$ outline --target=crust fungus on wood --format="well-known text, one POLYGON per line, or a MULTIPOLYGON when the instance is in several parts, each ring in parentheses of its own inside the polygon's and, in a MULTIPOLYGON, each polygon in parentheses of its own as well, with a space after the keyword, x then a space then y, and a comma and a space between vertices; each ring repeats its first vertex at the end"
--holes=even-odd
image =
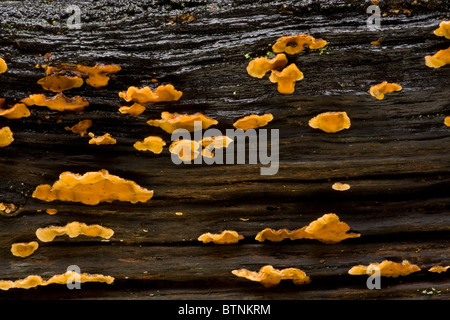
POLYGON ((179 140, 173 141, 169 147, 169 151, 173 154, 177 155, 182 161, 189 161, 193 160, 199 156, 200 152, 201 145, 198 141, 192 140, 181 139, 179 140))
POLYGON ((304 78, 303 74, 297 67, 294 62, 280 71, 272 70, 269 79, 272 83, 278 83, 277 89, 279 93, 284 94, 292 94, 295 90, 295 82, 303 79, 304 78))
POLYGON ((433 266, 427 270, 430 272, 439 273, 446 272, 450 267, 450 266, 433 266))
POLYGON ((104 135, 96 137, 95 136, 94 134, 90 132, 88 135, 91 139, 89 140, 89 144, 102 145, 110 145, 118 143, 116 142, 118 141, 109 134, 110 133, 105 133, 104 135))
POLYGON ((143 113, 146 109, 146 107, 136 102, 136 103, 130 106, 123 106, 119 108, 119 112, 123 114, 129 114, 133 116, 137 116, 143 113))
POLYGON ((239 277, 243 277, 249 280, 259 282, 266 287, 272 287, 277 285, 283 280, 292 280, 294 284, 298 285, 302 285, 307 284, 311 282, 310 277, 306 275, 306 273, 299 269, 295 268, 286 268, 281 270, 273 268, 274 267, 270 265, 263 266, 258 272, 243 269, 233 270, 232 273, 239 277))
POLYGON ((140 104, 145 106, 151 103, 170 101, 176 101, 180 99, 183 93, 180 91, 176 90, 172 84, 168 84, 166 85, 162 85, 153 90, 149 87, 138 88, 134 86, 128 87, 127 91, 119 92, 119 96, 128 102, 132 101, 140 104))
POLYGON ((272 114, 268 114, 260 115, 253 114, 241 118, 236 121, 233 125, 236 129, 240 129, 245 131, 249 129, 253 129, 261 127, 266 125, 271 121, 273 120, 273 116, 272 114))
POLYGON ((435 54, 432 56, 425 56, 425 63, 428 67, 433 68, 439 68, 447 64, 450 64, 450 46, 448 49, 444 49, 439 51, 435 54))
POLYGON ((442 36, 446 38, 446 39, 450 39, 450 21, 442 21, 440 24, 438 29, 434 30, 434 34, 438 36, 442 36))
POLYGON ((5 73, 7 70, 7 65, 4 59, 2 58, 0 58, 0 74, 3 73, 5 73))
POLYGON ((283 68, 288 62, 287 58, 285 54, 277 54, 274 58, 270 59, 266 57, 261 57, 254 59, 250 61, 247 67, 247 72, 250 76, 262 79, 267 72, 273 70, 277 70, 283 68))
POLYGON ((101 237, 105 239, 109 239, 114 233, 113 229, 107 228, 97 224, 89 225, 75 221, 70 223, 65 226, 52 226, 44 228, 40 228, 36 230, 36 235, 39 240, 43 242, 49 242, 53 241, 56 236, 67 235, 71 238, 79 237, 77 236, 82 235, 93 237, 101 237))
POLYGON ((332 185, 332 189, 338 191, 346 191, 350 189, 350 185, 348 184, 337 182, 332 185))
POLYGON ((49 98, 42 94, 35 94, 31 95, 27 98, 20 101, 28 106, 36 105, 39 106, 45 106, 51 110, 60 111, 69 111, 82 112, 89 105, 89 101, 81 96, 77 96, 70 98, 66 96, 61 92, 50 98, 49 98))
POLYGON ((111 202, 116 200, 123 201, 128 201, 132 203, 145 202, 152 198, 153 194, 153 190, 148 190, 139 186, 133 181, 124 179, 114 175, 109 174, 108 170, 101 170, 98 172, 88 172, 83 175, 76 174, 69 172, 64 172, 60 175, 58 180, 51 186, 47 184, 37 186, 32 195, 32 197, 48 202, 56 200, 65 201, 80 202, 89 205, 96 205, 102 202, 111 202))
POLYGON ((418 266, 410 263, 409 261, 405 260, 400 264, 389 260, 385 260, 380 263, 372 263, 367 266, 362 265, 358 265, 351 268, 348 272, 351 275, 372 275, 375 270, 379 270, 379 276, 392 277, 405 276, 410 274, 421 270, 418 266))
POLYGON ((163 148, 166 144, 166 143, 161 137, 155 136, 148 136, 142 141, 138 141, 134 143, 133 147, 138 150, 141 151, 150 151, 156 154, 160 154, 162 152, 163 148))
POLYGON ((87 120, 82 120, 73 126, 71 127, 65 127, 65 130, 73 132, 79 134, 82 138, 86 133, 87 135, 87 129, 89 129, 92 125, 92 120, 86 119, 87 120))
POLYGON ((30 110, 27 107, 24 103, 18 103, 14 104, 11 108, 5 109, 0 109, 0 116, 2 116, 10 120, 23 118, 25 117, 29 117, 31 114, 30 110))
POLYGON ((380 100, 384 99, 384 94, 389 93, 396 91, 401 91, 403 87, 396 83, 389 83, 386 81, 382 81, 384 82, 375 85, 370 88, 369 93, 376 98, 380 100))
POLYGON ((328 133, 335 133, 345 129, 349 129, 351 125, 351 121, 346 112, 326 112, 318 115, 309 120, 308 124, 312 128, 321 130, 328 133))
POLYGON ((202 151, 202 156, 205 157, 210 158, 214 157, 214 150, 217 149, 226 148, 233 140, 230 138, 226 136, 213 136, 209 137, 204 137, 201 142, 202 146, 204 147, 202 151))
POLYGON ((0 129, 0 147, 4 147, 8 146, 14 141, 13 134, 10 128, 8 127, 4 127, 0 129))
POLYGON ((15 256, 24 258, 29 256, 35 252, 38 248, 39 246, 38 242, 34 241, 26 243, 16 243, 12 244, 11 249, 11 253, 15 256))
POLYGON ((317 49, 325 47, 328 42, 322 39, 317 39, 317 40, 313 37, 306 34, 300 34, 298 35, 284 36, 279 38, 275 44, 272 47, 273 52, 278 53, 285 52, 292 55, 302 51, 307 47, 310 49, 317 49))
POLYGON ((218 124, 218 121, 208 117, 200 113, 196 113, 191 115, 187 114, 180 114, 176 113, 162 112, 161 115, 161 119, 147 121, 147 125, 148 124, 152 126, 159 127, 165 131, 169 133, 173 133, 177 129, 185 129, 191 132, 193 132, 195 128, 194 127, 195 122, 201 122, 202 126, 202 129, 206 129, 213 125, 218 124))
POLYGON ((243 236, 238 234, 238 232, 231 230, 224 230, 219 234, 205 233, 199 236, 198 240, 204 243, 207 243, 212 242, 216 244, 232 244, 239 243, 237 242, 245 237, 243 236))

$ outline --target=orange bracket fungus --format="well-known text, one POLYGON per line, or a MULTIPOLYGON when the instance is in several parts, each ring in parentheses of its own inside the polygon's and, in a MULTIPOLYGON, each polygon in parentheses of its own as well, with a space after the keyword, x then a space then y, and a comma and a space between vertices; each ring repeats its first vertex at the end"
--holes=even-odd
POLYGON ((34 241, 26 243, 16 243, 12 244, 11 249, 11 253, 15 256, 21 257, 23 258, 29 256, 35 252, 38 248, 39 246, 38 242, 34 241))
POLYGON ((82 120, 73 126, 71 127, 65 127, 65 130, 70 131, 74 133, 80 134, 81 138, 82 137, 86 134, 87 134, 87 129, 89 129, 92 125, 92 121, 88 119, 84 120, 82 120))
POLYGON ((231 273, 239 277, 243 277, 249 280, 259 282, 266 287, 271 287, 275 286, 279 284, 281 280, 292 280, 294 284, 298 285, 302 285, 310 283, 310 277, 305 274, 302 270, 295 268, 288 268, 280 270, 274 268, 270 265, 266 265, 261 268, 258 272, 252 271, 245 269, 233 270, 231 273))
POLYGON ((10 128, 8 127, 4 127, 0 129, 0 147, 4 147, 8 146, 14 141, 13 134, 10 128))
POLYGON ((163 148, 166 144, 166 143, 161 137, 155 136, 148 136, 142 141, 138 141, 132 146, 136 149, 140 151, 151 151, 156 154, 160 154, 162 152, 163 148))
POLYGON ((57 74, 53 75, 49 75, 43 78, 39 79, 37 83, 41 85, 43 89, 54 92, 60 92, 75 88, 81 87, 83 84, 83 78, 76 76, 70 76, 64 75, 57 74))
POLYGON ((245 131, 249 129, 252 129, 264 126, 268 124, 268 122, 272 121, 273 119, 273 115, 271 114, 267 114, 261 115, 251 114, 253 115, 246 116, 237 120, 233 125, 235 128, 240 129, 245 131))
POLYGON ((111 285, 114 281, 114 277, 110 276, 106 276, 99 274, 78 273, 74 271, 68 271, 63 274, 59 274, 55 275, 46 281, 40 276, 36 275, 31 275, 25 278, 14 281, 6 280, 0 280, 0 290, 8 290, 12 288, 18 288, 27 289, 39 286, 44 286, 52 284, 65 284, 77 282, 79 283, 92 282, 103 282, 111 285))
POLYGON ((261 242, 267 240, 277 242, 288 238, 292 240, 303 239, 314 239, 322 242, 326 244, 334 244, 339 242, 348 238, 355 238, 360 237, 360 233, 347 233, 351 228, 345 223, 340 221, 338 216, 332 212, 324 215, 320 218, 310 223, 309 225, 302 228, 291 231, 286 229, 275 230, 267 228, 258 233, 255 238, 256 240, 261 242))
POLYGON ((447 64, 450 64, 450 47, 447 49, 441 50, 432 56, 426 56, 425 59, 425 63, 428 67, 435 68, 439 68, 447 64))
POLYGON ((238 243, 238 241, 244 238, 243 236, 238 234, 236 231, 228 230, 224 230, 223 232, 219 234, 205 233, 198 237, 198 240, 204 243, 207 243, 212 242, 216 244, 233 244, 238 243))
POLYGON ((230 138, 226 136, 213 136, 209 137, 206 137, 202 139, 201 143, 204 148, 202 151, 202 155, 203 157, 212 158, 214 157, 214 150, 228 147, 228 145, 234 141, 230 138))
POLYGON ((72 238, 78 237, 79 235, 83 235, 91 237, 101 237, 105 239, 109 239, 114 233, 113 229, 107 228, 97 224, 91 225, 75 221, 70 223, 65 226, 53 226, 44 228, 40 228, 36 230, 36 235, 39 240, 43 242, 49 242, 53 241, 56 236, 60 236, 65 234, 72 238))
POLYGON ((349 129, 351 125, 351 121, 346 112, 325 112, 327 113, 322 113, 313 118, 309 120, 309 126, 312 128, 321 130, 328 133, 335 133, 345 129, 349 129))
POLYGON ((7 70, 7 65, 4 59, 0 58, 0 74, 6 72, 7 70))
POLYGON ((201 148, 201 144, 194 140, 189 140, 181 139, 179 140, 173 141, 169 147, 169 151, 173 154, 177 155, 180 160, 185 161, 190 161, 196 159, 200 153, 199 149, 201 148))
POLYGON ((60 175, 58 180, 51 186, 47 184, 37 186, 32 195, 32 197, 48 202, 56 200, 78 202, 89 205, 96 205, 102 202, 111 202, 115 200, 124 201, 128 201, 132 203, 145 202, 152 198, 154 192, 141 187, 131 180, 127 180, 111 174, 106 170, 101 170, 98 172, 88 172, 83 175, 76 174, 69 172, 64 172, 60 175))
POLYGON ((317 41, 314 37, 305 34, 286 36, 284 36, 278 39, 276 43, 272 47, 273 53, 278 53, 285 52, 292 55, 302 51, 307 47, 310 49, 317 49, 325 47, 327 45, 327 41, 321 39, 317 39, 317 41))
POLYGON ((0 109, 0 116, 2 116, 8 119, 18 119, 26 117, 30 117, 31 113, 30 111, 24 103, 15 103, 14 106, 8 109, 0 109))
POLYGON ((332 185, 332 189, 338 191, 346 191, 350 189, 350 185, 348 184, 337 182, 332 185))
POLYGON ((450 266, 444 266, 446 267, 440 266, 434 266, 432 267, 427 271, 437 273, 446 272, 450 267, 450 266))
POLYGON ((144 87, 140 89, 133 86, 129 87, 127 91, 119 92, 119 96, 128 102, 133 101, 145 106, 151 103, 161 102, 168 101, 176 101, 180 99, 183 92, 175 90, 174 86, 170 84, 158 86, 154 91, 148 87, 144 87))
POLYGON ((277 54, 274 58, 270 59, 266 57, 262 57, 254 59, 255 60, 250 61, 247 67, 247 72, 250 76, 262 79, 268 71, 280 69, 284 67, 288 62, 285 54, 277 54))
POLYGON ((378 84, 371 87, 369 91, 370 94, 380 100, 381 100, 385 97, 383 96, 387 93, 390 93, 396 91, 401 91, 403 87, 396 83, 389 83, 386 81, 383 82, 378 84))
POLYGON ((58 93, 52 98, 48 98, 42 94, 35 94, 31 95, 27 98, 20 101, 28 106, 36 105, 39 106, 45 106, 51 110, 60 111, 71 111, 80 112, 84 111, 85 107, 89 106, 89 101, 82 97, 78 96, 71 98, 69 98, 62 93, 58 93))
POLYGON ((133 105, 129 106, 123 106, 119 108, 119 112, 123 114, 129 114, 133 116, 137 116, 143 113, 146 109, 146 107, 138 103, 134 103, 133 105))
POLYGON ((88 135, 91 139, 89 140, 89 144, 103 145, 107 145, 116 144, 117 142, 117 140, 112 137, 111 136, 109 133, 107 133, 101 136, 95 137, 95 135, 94 134, 90 132, 88 135))
POLYGON ((191 132, 195 131, 194 130, 194 125, 196 121, 202 123, 202 129, 206 129, 213 125, 218 124, 218 121, 210 118, 200 113, 196 113, 191 115, 187 114, 180 114, 176 113, 162 112, 160 120, 150 120, 146 122, 151 126, 159 127, 168 133, 173 133, 177 129, 185 129, 191 132))
POLYGON ((450 21, 442 21, 440 24, 438 29, 434 30, 434 34, 438 36, 443 36, 447 39, 450 39, 450 21))
POLYGON ((93 87, 102 87, 107 85, 110 79, 107 75, 114 73, 116 73, 121 70, 121 67, 117 65, 112 65, 96 64, 95 66, 91 67, 86 66, 78 64, 75 69, 84 74, 88 76, 85 83, 93 87))
POLYGON ((375 270, 379 270, 379 276, 392 277, 405 276, 410 274, 422 270, 416 265, 412 264, 405 260, 400 264, 389 260, 385 260, 380 263, 372 263, 368 266, 360 265, 354 266, 347 272, 351 275, 372 275, 375 270))
POLYGON ((294 63, 292 63, 281 71, 272 70, 269 79, 272 83, 277 83, 278 85, 277 89, 279 93, 284 94, 292 94, 295 90, 295 82, 304 78, 303 74, 297 67, 294 63))

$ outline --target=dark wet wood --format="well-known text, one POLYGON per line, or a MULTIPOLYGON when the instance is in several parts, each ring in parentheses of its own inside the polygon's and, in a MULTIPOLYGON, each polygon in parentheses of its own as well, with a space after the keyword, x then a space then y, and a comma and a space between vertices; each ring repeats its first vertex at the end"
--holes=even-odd
POLYGON ((13 203, 19 210, 0 216, 0 279, 15 280, 34 273, 45 277, 64 272, 69 265, 78 265, 82 272, 99 273, 115 276, 114 285, 83 284, 82 290, 68 290, 64 285, 0 292, 0 298, 157 299, 342 299, 380 298, 449 299, 449 273, 434 274, 427 271, 432 265, 449 265, 450 194, 450 130, 442 123, 450 111, 449 68, 431 69, 424 65, 424 56, 449 47, 449 40, 431 34, 441 20, 449 18, 449 5, 440 1, 407 1, 382 1, 382 30, 368 31, 365 23, 367 3, 351 1, 240 2, 176 1, 136 1, 124 4, 112 1, 80 1, 82 30, 69 30, 66 25, 68 1, 0 2, 0 55, 8 64, 8 72, 0 76, 0 96, 11 102, 44 91, 36 82, 44 73, 34 65, 51 61, 87 64, 109 63, 123 66, 104 89, 85 86, 66 92, 69 96, 80 95, 92 101, 84 113, 60 113, 32 106, 32 116, 18 120, 0 119, 0 126, 10 125, 16 139, 10 147, 0 149, 0 202, 13 203), (136 151, 132 143, 149 135, 160 135, 170 144, 170 136, 158 128, 148 126, 145 120, 159 118, 161 111, 189 113, 200 112, 220 121, 216 128, 225 132, 237 118, 253 113, 273 113, 274 119, 265 129, 280 129, 280 170, 275 176, 260 176, 260 165, 173 165, 167 147, 160 156, 136 151), (102 169, 155 191, 154 198, 144 204, 113 203, 94 206, 60 202, 46 203, 30 197, 36 185, 55 182, 62 171, 82 173, 102 169), (270 80, 249 78, 245 69, 250 57, 265 55, 278 37, 294 33, 307 33, 330 42, 328 48, 321 53, 315 50, 289 57, 305 74, 292 95, 280 95, 270 80), (363 236, 331 246, 307 240, 260 243, 254 240, 255 234, 266 227, 298 229, 328 212, 333 212, 363 236), (99 223, 116 231, 108 242, 82 236, 74 239, 59 236, 53 243, 42 243, 33 256, 23 259, 10 255, 11 243, 36 240, 35 229, 50 225, 62 225, 75 220, 87 223, 99 223), (120 114, 117 109, 125 103, 116 94, 132 86, 154 85, 153 78, 164 84, 171 83, 184 94, 178 102, 154 104, 137 118, 120 114), (368 264, 388 259, 400 262, 405 258, 423 269, 412 276, 382 280, 382 290, 367 290, 365 277, 348 276, 347 271, 355 264, 368 264), (266 263, 278 268, 298 267, 313 279, 307 286, 297 287, 287 282, 272 290, 231 275, 233 269, 245 268, 257 270, 266 263), (346 111, 352 120, 351 129, 329 135, 309 128, 308 119, 324 111, 346 111), (85 138, 63 130, 83 119, 92 119, 94 134, 111 133, 119 142, 112 146, 91 146, 85 138), (205 245, 195 239, 204 232, 219 232, 225 229, 234 229, 246 237, 239 244, 227 246, 205 245), (370 86, 385 80, 402 84, 403 90, 378 101, 367 93, 370 86), (335 192, 330 186, 337 181, 351 184, 349 192, 335 192), (195 21, 167 23, 181 13, 194 15, 195 21), (369 43, 383 36, 381 48, 369 43), (59 210, 54 216, 44 213, 50 207, 59 210), (50 61, 42 57, 50 52, 50 61))

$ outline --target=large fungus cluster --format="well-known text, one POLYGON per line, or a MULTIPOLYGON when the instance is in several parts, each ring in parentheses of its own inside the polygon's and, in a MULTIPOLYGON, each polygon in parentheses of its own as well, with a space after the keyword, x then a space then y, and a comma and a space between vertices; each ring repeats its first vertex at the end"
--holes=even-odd
MULTIPOLYGON (((439 51, 431 56, 425 56, 425 63, 427 67, 434 68, 439 68, 447 64, 450 64, 450 46, 448 49, 444 49, 439 51)), ((446 38, 446 39, 450 39, 450 21, 442 21, 438 29, 434 30, 434 34, 438 36, 442 36, 446 38)))

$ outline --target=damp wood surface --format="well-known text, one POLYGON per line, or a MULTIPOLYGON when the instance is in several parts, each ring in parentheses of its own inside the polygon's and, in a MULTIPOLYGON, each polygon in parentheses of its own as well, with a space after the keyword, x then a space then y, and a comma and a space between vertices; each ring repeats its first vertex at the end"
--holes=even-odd
POLYGON ((91 101, 83 113, 59 112, 31 106, 32 116, 16 120, 0 119, 0 127, 9 126, 14 134, 14 143, 0 150, 0 202, 15 204, 17 211, 0 216, 0 280, 15 280, 34 274, 47 278, 65 272, 68 266, 77 264, 82 272, 115 276, 114 285, 84 283, 81 290, 70 290, 60 285, 0 292, 0 299, 400 299, 448 299, 450 295, 450 274, 427 272, 433 265, 450 265, 449 243, 450 219, 450 128, 444 125, 444 117, 450 114, 450 66, 433 69, 425 66, 424 58, 450 46, 450 40, 432 34, 442 20, 449 19, 450 3, 443 1, 384 1, 380 5, 382 14, 380 31, 369 31, 366 25, 368 1, 76 1, 81 10, 81 30, 67 29, 69 1, 12 1, 0 3, 0 55, 8 65, 8 71, 0 76, 0 97, 13 102, 45 91, 36 83, 45 73, 34 65, 52 62, 69 62, 92 66, 98 63, 121 65, 122 70, 112 76, 107 87, 95 88, 86 85, 64 92, 69 96, 79 95, 91 101), (224 132, 239 118, 247 115, 273 113, 274 119, 263 129, 280 129, 280 167, 276 176, 260 176, 260 164, 174 165, 168 150, 170 135, 145 123, 150 119, 159 119, 162 111, 185 113, 200 112, 220 122, 214 127, 224 132), (155 192, 153 198, 145 203, 112 202, 92 206, 62 201, 46 202, 30 197, 37 184, 53 184, 64 170, 82 174, 103 169, 155 192), (267 76, 262 79, 250 78, 245 69, 251 58, 265 56, 279 37, 303 32, 328 41, 328 48, 287 56, 305 74, 292 95, 281 95, 267 76), (253 239, 262 228, 298 229, 331 211, 362 236, 329 246, 314 240, 285 240, 279 243, 259 242, 253 239), (58 236, 53 242, 41 243, 37 251, 27 258, 14 257, 10 251, 12 243, 36 241, 35 229, 52 225, 63 226, 72 221, 101 225, 115 231, 110 239, 58 236), (184 93, 179 101, 153 104, 137 117, 119 113, 119 107, 127 104, 117 94, 131 86, 169 84, 184 93), (404 277, 381 279, 382 290, 368 290, 365 276, 350 276, 347 271, 353 266, 386 260, 409 260, 423 270, 404 277), (271 289, 231 274, 231 270, 244 268, 257 271, 267 263, 279 269, 293 267, 303 270, 312 279, 308 285, 295 286, 288 280, 271 289), (351 120, 351 128, 331 135, 308 127, 308 119, 327 111, 346 111, 351 120), (88 138, 64 130, 84 119, 92 119, 95 136, 110 133, 117 141, 117 145, 88 145, 88 138), (234 245, 203 244, 196 239, 205 232, 218 233, 224 230, 235 230, 245 238, 234 245), (160 136, 168 143, 160 155, 135 150, 132 145, 150 135, 160 136), (370 86, 384 81, 400 83, 404 90, 388 94, 381 101, 368 94, 370 86), (348 183, 352 188, 343 192, 331 189, 335 182, 348 183), (58 209, 55 215, 46 214, 45 209, 58 209), (381 47, 370 44, 381 37, 381 47), (195 18, 182 20, 188 13, 195 18))

